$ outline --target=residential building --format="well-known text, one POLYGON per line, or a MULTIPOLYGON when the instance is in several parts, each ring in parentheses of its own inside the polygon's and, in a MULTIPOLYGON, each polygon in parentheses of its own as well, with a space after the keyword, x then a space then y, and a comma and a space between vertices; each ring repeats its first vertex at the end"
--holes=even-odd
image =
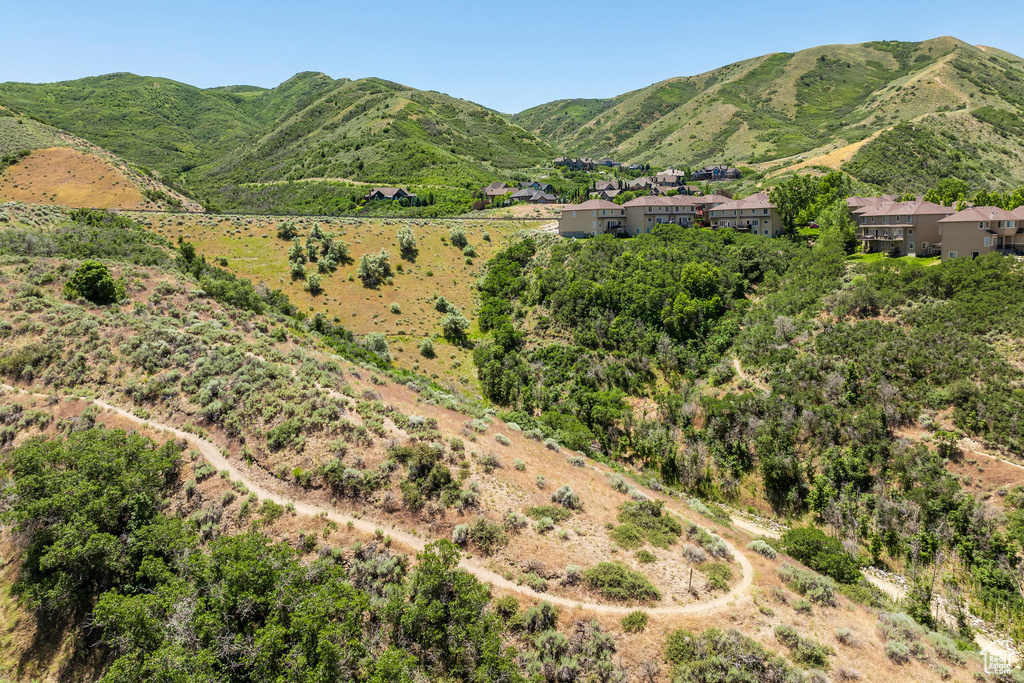
POLYGON ((480 197, 488 201, 493 201, 497 198, 516 191, 516 188, 513 187, 504 182, 498 182, 496 181, 481 189, 479 193, 480 197))
POLYGON ((575 171, 594 171, 597 164, 592 158, 586 157, 577 158, 559 157, 554 160, 554 165, 559 166, 564 166, 570 168, 575 171))
POLYGON ((625 228, 626 212, 624 207, 605 200, 597 199, 592 199, 577 205, 567 205, 563 210, 558 225, 558 233, 564 237, 592 237, 609 231, 613 232, 625 228))
POLYGON ((776 212, 776 207, 766 194, 760 193, 741 199, 720 203, 711 208, 709 212, 710 227, 715 228, 728 228, 752 234, 775 237, 781 235, 783 231, 783 225, 776 212))
POLYGON ((685 172, 671 167, 654 176, 656 184, 671 186, 677 188, 685 184, 686 176, 685 172))
POLYGON ((417 195, 410 193, 403 188, 383 187, 378 188, 373 188, 365 197, 366 201, 381 200, 395 200, 415 198, 417 195))
POLYGON ((609 167, 620 167, 621 163, 606 157, 598 160, 597 164, 602 166, 609 167))
POLYGON ((626 210, 626 229, 629 234, 636 235, 650 232, 657 225, 671 223, 682 226, 693 226, 697 218, 697 198, 683 195, 673 196, 653 196, 637 197, 623 204, 626 210))
POLYGON ((1024 250, 1024 230, 1018 227, 1020 218, 1017 213, 990 206, 976 206, 959 211, 940 220, 941 242, 941 254, 943 260, 961 257, 976 257, 982 254, 998 251, 1014 253, 1024 250))
POLYGON ((621 190, 625 188, 625 182, 615 179, 605 181, 598 181, 594 183, 593 191, 599 193, 606 190, 621 190))
POLYGON ((697 171, 693 172, 691 176, 691 181, 718 181, 737 180, 741 178, 741 172, 737 169, 724 165, 715 165, 711 166, 707 166, 697 171))
POLYGON ((550 204, 557 203, 557 198, 555 195, 532 188, 525 188, 515 192, 510 196, 510 200, 514 202, 522 201, 533 204, 550 204))
POLYGON ((861 205, 852 211, 857 226, 855 235, 867 253, 885 253, 893 256, 938 254, 941 247, 941 220, 955 213, 955 209, 930 202, 918 201, 904 202, 880 201, 873 204, 861 205))
POLYGON ((519 183, 518 188, 521 189, 532 189, 551 194, 555 193, 554 187, 550 184, 534 180, 536 181, 524 181, 519 183))

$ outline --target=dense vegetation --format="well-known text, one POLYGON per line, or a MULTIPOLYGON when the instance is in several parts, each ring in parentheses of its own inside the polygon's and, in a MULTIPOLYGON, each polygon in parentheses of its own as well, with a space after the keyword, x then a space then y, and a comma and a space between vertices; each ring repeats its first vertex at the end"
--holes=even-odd
MULTIPOLYGON (((914 598, 923 606, 937 590, 968 590, 975 604, 1005 625, 1020 624, 1024 600, 1018 589, 1024 536, 1018 523, 1003 524, 944 467, 961 434, 1016 453, 1024 447, 1022 374, 1010 357, 1024 335, 1024 310, 1004 293, 1024 288, 1024 273, 1014 259, 995 254, 973 260, 959 259, 926 267, 910 259, 853 265, 846 259, 850 224, 841 206, 846 191, 833 178, 786 187, 793 217, 818 213, 822 230, 816 244, 735 236, 730 233, 666 227, 632 240, 595 239, 551 244, 527 238, 493 257, 482 285, 481 328, 491 334, 475 351, 481 379, 490 399, 509 408, 506 418, 596 456, 628 459, 660 476, 664 483, 703 497, 735 502, 751 495, 768 501, 780 514, 807 515, 831 531, 793 530, 783 541, 786 552, 842 583, 856 584, 860 566, 869 561, 900 561, 921 581, 914 598), (940 585, 922 569, 953 558, 964 568, 940 585), (627 396, 644 396, 658 403, 658 415, 640 418, 625 402, 627 396), (771 392, 734 376, 733 355, 747 373, 756 372, 771 392), (903 439, 904 429, 925 428, 926 438, 903 439), (724 394, 706 386, 729 385, 724 394), (747 299, 756 286, 757 302, 747 299)), ((633 548, 639 544, 639 532, 625 523, 614 532, 633 548)), ((936 193, 963 192, 940 182, 936 193)), ((927 608, 910 611, 925 620, 927 608)))

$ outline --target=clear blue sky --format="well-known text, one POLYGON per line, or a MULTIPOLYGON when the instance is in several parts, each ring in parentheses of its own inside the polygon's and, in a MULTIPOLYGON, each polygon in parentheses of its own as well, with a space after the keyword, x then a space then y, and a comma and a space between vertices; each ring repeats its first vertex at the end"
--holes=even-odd
POLYGON ((951 0, 854 0, 842 3, 819 0, 736 0, 732 2, 643 3, 594 1, 506 2, 317 1, 217 0, 54 1, 18 2, 0 2, 0 16, 5 25, 0 81, 49 82, 122 71, 170 78, 203 87, 240 83, 271 87, 300 71, 321 71, 335 78, 377 76, 418 88, 436 90, 509 113, 558 98, 609 97, 674 76, 694 75, 735 61, 776 51, 792 51, 823 44, 889 39, 920 40, 946 35, 1024 55, 1024 4, 1019 0, 990 0, 980 5, 951 0))

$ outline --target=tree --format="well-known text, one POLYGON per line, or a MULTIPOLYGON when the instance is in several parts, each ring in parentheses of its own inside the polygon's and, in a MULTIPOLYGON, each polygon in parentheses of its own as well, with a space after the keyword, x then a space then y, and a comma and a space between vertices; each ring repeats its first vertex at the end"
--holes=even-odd
POLYGON ((819 213, 817 219, 820 231, 819 236, 820 241, 827 246, 841 249, 847 253, 852 253, 858 244, 855 234, 856 225, 850 216, 849 211, 844 198, 836 198, 819 213))
POLYGON ((468 240, 466 236, 465 231, 461 226, 451 227, 449 234, 449 241, 455 246, 461 249, 465 247, 468 244, 468 240))
POLYGON ((96 261, 86 261, 77 269, 65 285, 63 290, 65 297, 72 298, 81 297, 95 304, 103 305, 116 302, 126 296, 124 281, 119 280, 115 283, 106 266, 96 261))
POLYGON ((364 337, 362 343, 364 347, 376 354, 386 361, 390 362, 392 360, 387 339, 381 332, 371 332, 364 337))
POLYGON ((306 277, 305 288, 311 295, 316 296, 322 292, 322 276, 316 273, 309 273, 306 277))
POLYGON ((290 241, 298 235, 298 231, 295 225, 292 221, 286 221, 286 222, 278 224, 277 231, 277 236, 281 239, 290 241))
POLYGON ((411 228, 407 226, 403 226, 397 233, 397 237, 401 252, 403 256, 411 258, 415 256, 417 249, 417 241, 411 228))
POLYGON ((382 249, 378 254, 371 253, 365 254, 361 257, 357 271, 357 275, 367 287, 375 287, 384 282, 387 278, 392 276, 392 271, 390 261, 390 255, 386 250, 382 249))
POLYGON ((446 539, 430 543, 417 557, 417 568, 411 575, 404 591, 397 592, 388 605, 388 612, 396 630, 396 638, 401 646, 416 644, 421 652, 429 653, 443 669, 459 679, 481 681, 521 681, 510 649, 503 648, 501 641, 502 628, 498 616, 486 609, 490 601, 490 588, 458 567, 460 554, 456 546, 446 539))
POLYGON ((3 519, 27 534, 28 542, 15 592, 46 612, 61 613, 89 606, 101 592, 123 583, 129 585, 136 581, 136 532, 155 520, 166 488, 175 477, 180 463, 178 447, 171 440, 159 448, 147 438, 119 430, 94 429, 72 434, 63 439, 33 440, 8 454, 3 463, 13 476, 12 506, 3 519))
POLYGON ((466 332, 470 326, 470 322, 457 310, 452 309, 446 314, 441 323, 444 336, 447 340, 460 341, 464 339, 466 332))

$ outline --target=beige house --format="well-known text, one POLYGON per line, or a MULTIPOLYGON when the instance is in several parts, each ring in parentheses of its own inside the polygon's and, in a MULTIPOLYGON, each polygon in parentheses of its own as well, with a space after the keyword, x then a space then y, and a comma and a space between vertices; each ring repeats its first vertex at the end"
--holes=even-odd
POLYGON ((626 228, 630 234, 637 235, 650 232, 657 225, 671 223, 682 226, 692 226, 696 219, 697 198, 683 195, 673 196, 653 196, 637 197, 622 205, 626 210, 626 228))
POLYGON ((1020 219, 1017 214, 997 207, 987 206, 975 206, 953 214, 940 220, 942 260, 961 257, 974 257, 995 251, 1003 251, 1016 252, 1024 249, 1024 235, 1018 226, 1020 219))
POLYGON ((783 225, 776 212, 776 207, 766 194, 760 193, 742 199, 730 201, 718 204, 710 209, 709 213, 710 227, 715 228, 730 228, 734 230, 759 235, 775 237, 781 235, 783 231, 783 225))
POLYGON ((856 235, 867 253, 884 253, 896 256, 908 256, 938 254, 941 248, 941 220, 955 213, 955 209, 924 201, 900 202, 882 200, 877 203, 862 205, 853 210, 854 219, 857 224, 856 235))
POLYGON ((626 217, 626 211, 624 207, 602 199, 592 199, 577 205, 568 205, 563 209, 558 224, 559 235, 565 237, 593 237, 609 231, 614 231, 625 227, 626 217))

